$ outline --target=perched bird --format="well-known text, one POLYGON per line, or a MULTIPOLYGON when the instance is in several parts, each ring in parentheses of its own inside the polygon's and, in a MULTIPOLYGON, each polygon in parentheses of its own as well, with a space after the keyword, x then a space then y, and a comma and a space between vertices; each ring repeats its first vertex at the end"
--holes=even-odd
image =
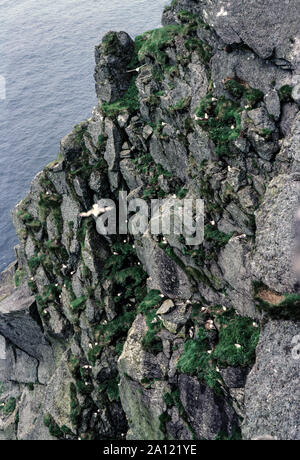
POLYGON ((94 204, 92 208, 92 209, 87 212, 80 213, 79 215, 82 217, 89 217, 93 215, 95 217, 97 217, 102 214, 113 209, 113 207, 107 207, 103 208, 98 205, 99 204, 94 204))

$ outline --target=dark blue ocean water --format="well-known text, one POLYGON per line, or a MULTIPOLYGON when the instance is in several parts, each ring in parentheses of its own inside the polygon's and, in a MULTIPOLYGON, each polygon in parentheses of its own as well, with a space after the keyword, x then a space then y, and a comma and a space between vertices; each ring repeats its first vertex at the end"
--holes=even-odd
POLYGON ((60 138, 70 131, 74 124, 88 117, 95 102, 93 74, 94 60, 94 45, 99 43, 102 36, 109 30, 125 30, 133 36, 159 26, 162 10, 168 0, 0 0, 0 77, 5 76, 7 96, 5 100, 0 101, 0 270, 14 259, 13 247, 17 241, 9 213, 13 207, 25 194, 34 175, 57 156, 60 138))

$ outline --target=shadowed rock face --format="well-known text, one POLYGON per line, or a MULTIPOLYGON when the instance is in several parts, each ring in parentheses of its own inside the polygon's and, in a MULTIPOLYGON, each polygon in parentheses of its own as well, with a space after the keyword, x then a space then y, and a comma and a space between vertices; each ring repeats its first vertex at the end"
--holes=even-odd
POLYGON ((178 385, 179 385, 181 401, 185 410, 188 415, 189 422, 199 438, 203 437, 206 439, 214 439, 215 433, 224 432, 231 432, 233 427, 237 424, 237 416, 229 405, 227 405, 223 398, 216 396, 212 390, 206 386, 199 383, 197 379, 182 374, 179 379, 178 385))
POLYGON ((101 45, 95 48, 95 54, 96 66, 95 70, 96 94, 100 101, 108 103, 114 102, 124 95, 128 88, 132 77, 132 73, 126 73, 127 70, 132 58, 134 49, 134 43, 127 33, 123 32, 110 32, 104 36, 104 37, 101 45))
POLYGON ((43 355, 43 349, 48 349, 49 346, 43 333, 42 327, 35 303, 35 300, 28 287, 24 286, 15 290, 11 295, 1 302, 0 307, 0 333, 3 335, 18 347, 30 355, 38 359, 41 359, 43 355))
POLYGON ((135 43, 125 32, 109 32, 97 48, 95 76, 98 106, 93 109, 91 118, 80 123, 60 142, 60 156, 33 179, 30 192, 12 213, 20 243, 16 249, 17 263, 4 273, 0 285, 0 439, 183 439, 234 439, 242 434, 244 439, 299 439, 299 297, 294 258, 299 232, 296 214, 299 206, 300 162, 298 1, 178 0, 164 11, 163 22, 172 26, 148 32, 135 43), (179 238, 175 228, 167 235, 152 235, 149 227, 140 235, 99 236, 93 217, 83 217, 98 200, 117 198, 119 190, 126 191, 129 198, 165 199, 161 206, 165 216, 176 196, 205 201, 204 240, 200 246, 191 246, 183 235, 179 238), (139 65, 137 73, 127 72, 132 66, 139 65))

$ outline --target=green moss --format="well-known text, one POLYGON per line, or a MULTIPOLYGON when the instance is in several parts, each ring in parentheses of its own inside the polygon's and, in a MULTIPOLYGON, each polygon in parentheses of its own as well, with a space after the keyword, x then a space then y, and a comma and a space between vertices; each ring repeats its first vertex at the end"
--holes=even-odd
MULTIPOLYGON (((199 380, 203 381, 218 394, 222 394, 224 383, 217 367, 238 366, 250 366, 254 363, 255 357, 255 350, 258 342, 260 331, 259 327, 253 326, 253 319, 238 316, 233 309, 224 312, 222 308, 217 307, 211 311, 210 318, 212 318, 219 323, 219 329, 218 342, 212 350, 209 340, 209 332, 200 326, 197 336, 193 339, 188 339, 184 346, 184 350, 178 362, 177 367, 180 372, 197 376, 199 380)), ((196 312, 193 312, 193 318, 195 318, 196 312)), ((206 320, 210 317, 206 317, 206 320)))
POLYGON ((14 280, 15 282, 15 286, 18 287, 22 284, 23 281, 25 276, 26 276, 26 272, 25 269, 17 269, 16 273, 15 274, 14 280))
POLYGON ((46 256, 44 255, 33 255, 28 261, 28 265, 31 272, 32 273, 34 273, 36 269, 37 269, 40 264, 44 262, 46 256))
POLYGON ((44 425, 49 429, 49 433, 53 436, 59 439, 64 439, 64 433, 56 422, 50 414, 46 414, 44 417, 43 422, 44 420, 44 425))
POLYGON ((105 392, 110 402, 117 401, 120 399, 119 391, 119 387, 120 377, 118 376, 111 379, 100 384, 98 388, 101 392, 105 392))
POLYGON ((79 402, 77 396, 77 392, 75 384, 71 381, 70 388, 70 419, 71 423, 75 426, 77 426, 80 424, 81 416, 81 410, 79 402))
POLYGON ((98 147, 100 147, 105 143, 106 139, 104 135, 102 134, 98 136, 98 147))
MULTIPOLYGON (((88 359, 89 363, 93 366, 97 365, 96 364, 97 359, 100 357, 103 346, 98 344, 89 349, 88 354, 88 359)), ((106 336, 106 341, 107 339, 109 343, 110 338, 109 340, 106 336)), ((106 332, 107 334, 107 331, 106 332)))
POLYGON ((223 327, 219 332, 219 341, 213 352, 213 358, 217 360, 220 365, 241 366, 251 366, 255 360, 255 352, 258 342, 261 328, 253 326, 253 320, 249 318, 237 316, 234 312, 230 311, 226 314, 222 315, 220 321, 223 327), (235 345, 240 345, 240 348, 239 348, 235 345))
POLYGON ((82 311, 84 310, 86 305, 85 303, 87 299, 87 296, 81 296, 80 298, 76 298, 75 300, 71 302, 71 307, 74 312, 82 311))
POLYGON ((164 400, 168 408, 170 408, 174 406, 176 406, 178 409, 179 414, 181 417, 185 415, 185 411, 180 399, 180 393, 178 387, 177 389, 170 393, 165 393, 164 398, 164 400))
POLYGON ((145 297, 138 307, 138 313, 142 313, 145 316, 148 329, 142 341, 142 346, 144 350, 154 354, 156 354, 162 351, 162 343, 161 338, 157 337, 157 333, 161 330, 162 326, 162 322, 156 316, 156 311, 161 304, 162 298, 159 290, 151 290, 145 297), (152 321, 155 320, 155 322, 152 321))
POLYGON ((165 51, 168 46, 172 44, 175 36, 179 34, 183 30, 182 26, 176 25, 170 25, 161 28, 150 31, 144 34, 140 37, 141 45, 138 55, 140 61, 143 62, 146 56, 153 58, 154 60, 164 68, 169 64, 169 58, 165 51))
POLYGON ((13 413, 16 407, 16 400, 14 397, 10 397, 5 403, 5 405, 0 409, 2 414, 5 416, 8 416, 13 413))
POLYGON ((191 97, 184 97, 180 99, 176 104, 169 107, 170 112, 180 112, 188 109, 190 105, 191 99, 191 97))
POLYGON ((41 226, 41 222, 35 218, 26 210, 20 210, 17 214, 17 215, 26 227, 34 232, 38 232, 40 230, 41 226))
MULTIPOLYGON (((101 325, 96 329, 100 332, 101 336, 100 341, 101 339, 101 345, 104 346, 116 341, 120 339, 126 335, 132 324, 136 316, 135 311, 126 311, 126 307, 123 307, 122 310, 116 318, 112 321, 108 321, 106 325, 101 325)), ((90 362, 93 364, 93 361, 90 362)))
POLYGON ((166 424, 171 421, 171 417, 170 416, 167 412, 163 412, 159 417, 160 425, 159 424, 159 429, 160 429, 162 433, 166 434, 166 424))
POLYGON ((161 295, 160 291, 156 290, 150 290, 138 307, 138 312, 141 313, 147 313, 155 308, 155 307, 158 308, 161 303, 162 297, 161 299, 160 293, 161 295))
POLYGON ((245 82, 239 80, 233 79, 228 79, 224 84, 224 89, 230 93, 234 98, 239 99, 244 98, 247 104, 253 107, 264 98, 264 94, 261 90, 255 89, 251 87, 245 82))
POLYGON ((203 64, 207 64, 210 62, 212 55, 212 49, 210 45, 206 44, 203 42, 198 38, 189 38, 185 43, 185 47, 186 47, 188 51, 197 51, 203 63, 203 64))
POLYGON ((76 388, 79 393, 83 395, 89 395, 93 392, 94 388, 92 384, 89 382, 81 380, 77 380, 76 383, 76 388))
POLYGON ((128 331, 132 324, 137 314, 136 305, 144 299, 146 292, 146 283, 147 275, 140 264, 139 266, 135 249, 131 243, 116 242, 112 247, 113 253, 106 263, 103 270, 103 278, 112 280, 113 286, 112 295, 118 314, 113 320, 95 326, 94 332, 97 337, 98 345, 91 350, 89 354, 89 359, 92 365, 94 365, 103 347, 111 344, 118 345, 117 353, 121 354, 123 345, 128 331))
POLYGON ((130 85, 127 91, 123 97, 117 101, 113 103, 109 104, 104 102, 101 107, 103 112, 106 116, 111 118, 115 118, 122 112, 127 111, 130 113, 136 112, 139 108, 138 90, 136 86, 136 77, 133 77, 131 81, 130 85))
POLYGON ((283 85, 278 91, 279 98, 281 102, 288 102, 292 101, 292 93, 293 87, 292 87, 289 85, 283 85))
POLYGON ((222 440, 220 441, 229 440, 242 440, 242 435, 240 427, 237 426, 232 429, 232 433, 230 434, 223 432, 218 433, 218 435, 213 439, 216 440, 222 440))
POLYGON ((221 382, 220 376, 211 362, 211 356, 207 352, 209 349, 209 344, 207 334, 204 329, 200 329, 197 336, 194 340, 188 339, 184 346, 184 350, 178 362, 177 367, 179 372, 197 376, 201 380, 205 382, 211 388, 217 393, 222 393, 221 382))
POLYGON ((161 338, 156 335, 161 330, 163 326, 161 320, 157 318, 155 310, 146 314, 146 321, 148 329, 145 335, 142 340, 142 346, 144 350, 155 355, 163 351, 163 346, 161 338))
POLYGON ((236 103, 223 97, 220 98, 216 101, 210 93, 201 100, 199 105, 195 112, 197 117, 201 119, 196 122, 205 130, 206 130, 216 146, 215 152, 219 157, 226 156, 230 156, 230 143, 237 139, 241 134, 241 107, 236 103))
POLYGON ((220 231, 214 226, 210 224, 207 224, 204 229, 204 238, 206 241, 213 242, 216 247, 217 251, 218 250, 225 246, 233 235, 233 233, 227 234, 224 233, 220 231))
POLYGON ((188 189, 184 188, 177 188, 176 193, 177 198, 182 199, 184 199, 186 196, 188 192, 188 189))
POLYGON ((80 359, 76 357, 72 354, 70 354, 70 356, 68 358, 68 365, 70 372, 75 379, 76 379, 76 375, 77 375, 80 368, 80 359))
POLYGON ((104 37, 102 41, 101 48, 102 46, 102 53, 105 55, 112 54, 116 54, 118 48, 119 42, 117 36, 115 32, 112 31, 107 33, 104 37))
POLYGON ((265 128, 261 130, 260 133, 261 136, 267 139, 269 139, 272 133, 272 130, 265 128))

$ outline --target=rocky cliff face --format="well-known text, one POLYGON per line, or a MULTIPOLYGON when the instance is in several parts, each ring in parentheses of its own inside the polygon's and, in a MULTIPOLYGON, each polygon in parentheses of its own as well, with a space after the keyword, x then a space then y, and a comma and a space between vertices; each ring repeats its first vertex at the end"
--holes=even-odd
POLYGON ((296 247, 296 219, 300 190, 300 102, 298 1, 241 1, 175 0, 163 13, 163 27, 132 40, 125 32, 107 34, 97 48, 95 77, 98 102, 90 119, 78 124, 61 142, 59 157, 34 178, 29 194, 17 206, 12 216, 21 243, 16 249, 17 261, 2 276, 0 298, 0 439, 229 439, 270 437, 277 439, 299 439, 299 287, 293 264, 296 247), (94 218, 79 216, 102 198, 117 199, 119 190, 126 190, 130 197, 147 199, 202 198, 205 202, 205 239, 201 246, 189 246, 184 238, 175 235, 153 236, 150 231, 136 237, 117 235, 106 239, 97 232, 94 218))

